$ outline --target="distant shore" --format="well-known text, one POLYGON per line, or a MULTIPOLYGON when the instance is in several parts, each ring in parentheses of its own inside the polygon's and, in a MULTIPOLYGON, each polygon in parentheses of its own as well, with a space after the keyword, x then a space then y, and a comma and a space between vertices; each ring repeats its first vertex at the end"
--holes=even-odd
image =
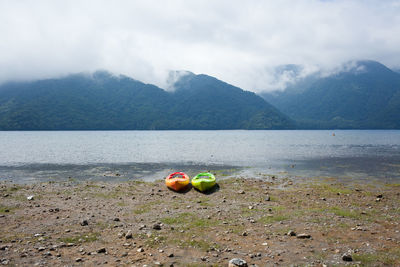
POLYGON ((148 182, 137 181, 112 183, 96 182, 51 182, 22 185, 0 182, 0 259, 2 264, 51 266, 70 265, 84 265, 137 266, 226 266, 231 258, 240 258, 251 264, 259 266, 300 264, 318 266, 344 265, 361 263, 369 265, 400 265, 399 203, 400 199, 400 184, 342 184, 335 179, 311 180, 298 183, 289 179, 282 180, 241 178, 219 180, 217 188, 208 194, 201 193, 192 188, 183 194, 168 190, 162 181, 148 182))

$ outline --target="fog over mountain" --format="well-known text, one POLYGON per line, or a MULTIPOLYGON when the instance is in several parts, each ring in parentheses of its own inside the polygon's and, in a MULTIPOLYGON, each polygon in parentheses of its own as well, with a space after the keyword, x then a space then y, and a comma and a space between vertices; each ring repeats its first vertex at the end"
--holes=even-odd
POLYGON ((35 0, 0 1, 0 82, 12 80, 33 80, 63 76, 72 73, 105 69, 115 73, 121 73, 147 83, 155 84, 163 88, 171 89, 170 70, 189 70, 195 73, 206 73, 241 88, 257 92, 285 88, 301 77, 317 72, 329 73, 351 59, 370 59, 378 61, 389 67, 400 66, 400 2, 393 0, 380 1, 376 0, 361 1, 349 0, 250 1, 227 0, 215 1, 209 0, 195 1, 167 0, 129 1, 125 0, 109 1, 101 0, 65 1, 35 0), (286 64, 302 65, 294 73, 290 70, 278 70, 286 64))

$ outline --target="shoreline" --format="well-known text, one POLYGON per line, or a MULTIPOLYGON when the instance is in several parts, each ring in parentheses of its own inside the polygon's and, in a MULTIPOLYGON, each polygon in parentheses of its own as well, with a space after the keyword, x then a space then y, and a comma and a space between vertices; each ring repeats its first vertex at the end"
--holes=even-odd
POLYGON ((0 181, 0 262, 7 265, 34 265, 43 266, 78 265, 139 266, 226 266, 231 258, 242 258, 250 265, 265 266, 298 264, 315 266, 348 265, 361 264, 374 266, 379 265, 400 265, 400 208, 400 184, 345 184, 333 178, 329 179, 302 181, 246 178, 218 179, 218 189, 208 194, 204 194, 192 189, 185 193, 177 193, 167 189, 162 180, 151 182, 135 181, 110 183, 104 182, 49 182, 29 184, 14 184, 0 181))

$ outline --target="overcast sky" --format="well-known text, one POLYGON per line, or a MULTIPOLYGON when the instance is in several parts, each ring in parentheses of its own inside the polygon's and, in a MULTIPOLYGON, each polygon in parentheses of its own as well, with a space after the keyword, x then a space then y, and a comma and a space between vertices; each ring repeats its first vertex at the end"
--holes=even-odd
POLYGON ((308 72, 321 68, 328 69, 348 60, 369 59, 380 61, 390 67, 400 66, 400 1, 383 0, 357 1, 348 0, 328 1, 306 0, 261 0, 257 1, 245 0, 157 0, 130 1, 38 0, 0 0, 0 82, 7 80, 47 78, 71 73, 101 69, 124 74, 145 82, 153 83, 164 87, 168 70, 188 70, 211 75, 245 89, 255 91, 269 90, 284 86, 288 77, 277 80, 272 78, 271 69, 276 66, 291 63, 305 65, 308 72))

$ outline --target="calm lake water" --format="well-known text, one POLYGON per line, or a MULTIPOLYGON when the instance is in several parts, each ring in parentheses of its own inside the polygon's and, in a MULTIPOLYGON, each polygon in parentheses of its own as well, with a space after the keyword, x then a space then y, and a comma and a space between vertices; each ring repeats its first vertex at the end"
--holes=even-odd
POLYGON ((185 171, 192 175, 199 171, 211 170, 222 176, 244 176, 253 177, 271 175, 297 177, 308 177, 331 176, 355 179, 377 179, 385 181, 400 181, 400 130, 375 130, 281 131, 252 131, 236 130, 234 131, 76 131, 0 132, 0 180, 10 180, 21 183, 38 181, 74 179, 117 181, 131 179, 161 179, 171 171, 180 170, 185 171))

